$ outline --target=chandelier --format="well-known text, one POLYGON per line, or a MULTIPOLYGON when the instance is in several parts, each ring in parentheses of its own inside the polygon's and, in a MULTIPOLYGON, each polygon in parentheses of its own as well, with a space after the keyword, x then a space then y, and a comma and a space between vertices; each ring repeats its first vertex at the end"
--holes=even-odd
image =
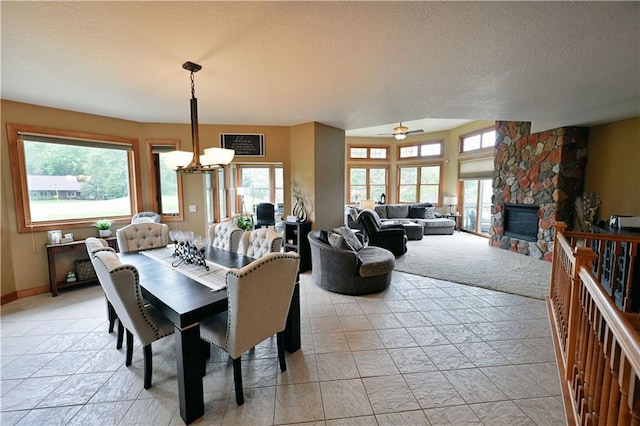
POLYGON ((165 157, 165 165, 179 174, 189 174, 213 172, 222 166, 230 163, 233 159, 235 151, 231 149, 217 148, 218 147, 204 149, 204 154, 200 155, 199 144, 197 101, 195 94, 194 74, 203 68, 199 65, 189 61, 182 65, 183 69, 190 71, 191 89, 190 109, 191 113, 191 128, 193 152, 177 150, 167 153, 165 157))

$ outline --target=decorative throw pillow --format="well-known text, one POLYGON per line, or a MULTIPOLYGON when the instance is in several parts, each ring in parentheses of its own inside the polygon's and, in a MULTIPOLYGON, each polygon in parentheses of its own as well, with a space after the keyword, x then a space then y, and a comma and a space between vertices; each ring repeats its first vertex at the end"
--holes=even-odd
POLYGON ((426 207, 420 207, 410 206, 409 209, 409 218, 417 218, 424 219, 425 217, 426 211, 426 207))
POLYGON ((427 207, 426 209, 425 216, 423 216, 427 219, 436 219, 436 216, 435 207, 427 207))
POLYGON ((358 251, 362 249, 363 245, 352 230, 345 226, 333 229, 333 232, 338 234, 342 236, 348 245, 351 246, 354 251, 358 251))
POLYGON ((325 244, 330 244, 328 238, 329 231, 322 229, 324 230, 320 230, 319 236, 319 240, 325 244))
POLYGON ((345 240, 340 234, 331 232, 333 233, 329 234, 328 240, 329 238, 329 243, 332 247, 347 250, 353 251, 353 249, 345 240))

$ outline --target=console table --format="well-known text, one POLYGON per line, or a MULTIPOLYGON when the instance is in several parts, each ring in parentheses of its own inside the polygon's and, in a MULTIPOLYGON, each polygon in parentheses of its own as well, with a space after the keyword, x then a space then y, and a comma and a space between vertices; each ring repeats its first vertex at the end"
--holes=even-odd
MULTIPOLYGON (((53 297, 58 296, 58 289, 71 286, 94 282, 98 281, 94 279, 86 280, 78 280, 71 282, 61 281, 57 281, 56 256, 61 253, 76 252, 84 252, 85 256, 81 257, 86 257, 87 251, 84 239, 67 243, 55 244, 46 244, 49 270, 50 289, 53 297)), ((105 239, 109 246, 117 250, 117 244, 115 236, 105 239)))
POLYGON ((458 232, 462 229, 461 228, 459 220, 461 217, 461 215, 456 213, 454 214, 443 214, 442 216, 445 218, 451 219, 455 221, 454 231, 455 230, 459 231, 458 232))

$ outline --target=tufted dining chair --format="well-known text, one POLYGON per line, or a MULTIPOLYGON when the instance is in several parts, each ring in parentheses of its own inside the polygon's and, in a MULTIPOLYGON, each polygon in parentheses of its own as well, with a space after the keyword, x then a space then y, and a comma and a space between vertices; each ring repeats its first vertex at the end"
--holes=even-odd
POLYGON ((293 251, 286 253, 268 253, 259 259, 240 269, 230 269, 226 274, 228 310, 200 323, 201 338, 228 353, 233 360, 235 392, 237 405, 242 405, 244 401, 241 370, 241 354, 275 334, 277 338, 278 355, 281 372, 286 370, 283 335, 295 285, 299 262, 299 255, 293 251))
POLYGON ((150 222, 159 223, 161 219, 161 215, 155 212, 146 211, 144 212, 139 212, 132 216, 131 223, 139 223, 150 222))
POLYGON ((208 240, 210 246, 234 252, 238 252, 243 231, 232 222, 230 221, 214 224, 209 226, 208 231, 208 240))
POLYGON ((134 266, 121 263, 116 253, 109 251, 99 251, 94 255, 96 271, 100 282, 108 298, 111 302, 118 316, 119 321, 123 323, 127 333, 126 366, 130 366, 132 362, 133 350, 133 334, 140 342, 143 347, 144 359, 144 388, 148 389, 151 385, 152 373, 152 356, 151 343, 174 332, 174 326, 166 317, 150 305, 145 305, 139 281, 139 275, 137 270, 134 266))
POLYGON ((242 235, 239 251, 243 255, 255 258, 259 258, 268 253, 281 251, 283 238, 276 232, 267 228, 262 228, 249 231, 245 231, 242 235))
POLYGON ((141 222, 143 223, 133 223, 116 230, 116 235, 118 247, 120 252, 140 251, 155 248, 159 248, 167 246, 169 242, 169 229, 167 224, 155 223, 141 222))
MULTIPOLYGON (((89 237, 85 239, 85 243, 89 257, 93 264, 94 254, 100 251, 115 251, 104 239, 93 237, 89 237)), ((113 332, 114 327, 117 316, 110 301, 104 294, 107 306, 107 310, 109 322, 108 333, 113 332)), ((119 323, 116 348, 120 349, 122 345, 123 335, 124 331, 121 323, 119 323)), ((95 271, 95 264, 94 269, 95 271)))

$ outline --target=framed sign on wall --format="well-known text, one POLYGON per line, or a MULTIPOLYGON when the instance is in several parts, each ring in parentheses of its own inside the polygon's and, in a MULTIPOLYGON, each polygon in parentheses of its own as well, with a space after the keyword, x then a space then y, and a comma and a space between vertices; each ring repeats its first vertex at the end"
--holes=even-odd
POLYGON ((222 148, 235 150, 235 156, 264 156, 264 134, 220 134, 220 140, 222 148))

